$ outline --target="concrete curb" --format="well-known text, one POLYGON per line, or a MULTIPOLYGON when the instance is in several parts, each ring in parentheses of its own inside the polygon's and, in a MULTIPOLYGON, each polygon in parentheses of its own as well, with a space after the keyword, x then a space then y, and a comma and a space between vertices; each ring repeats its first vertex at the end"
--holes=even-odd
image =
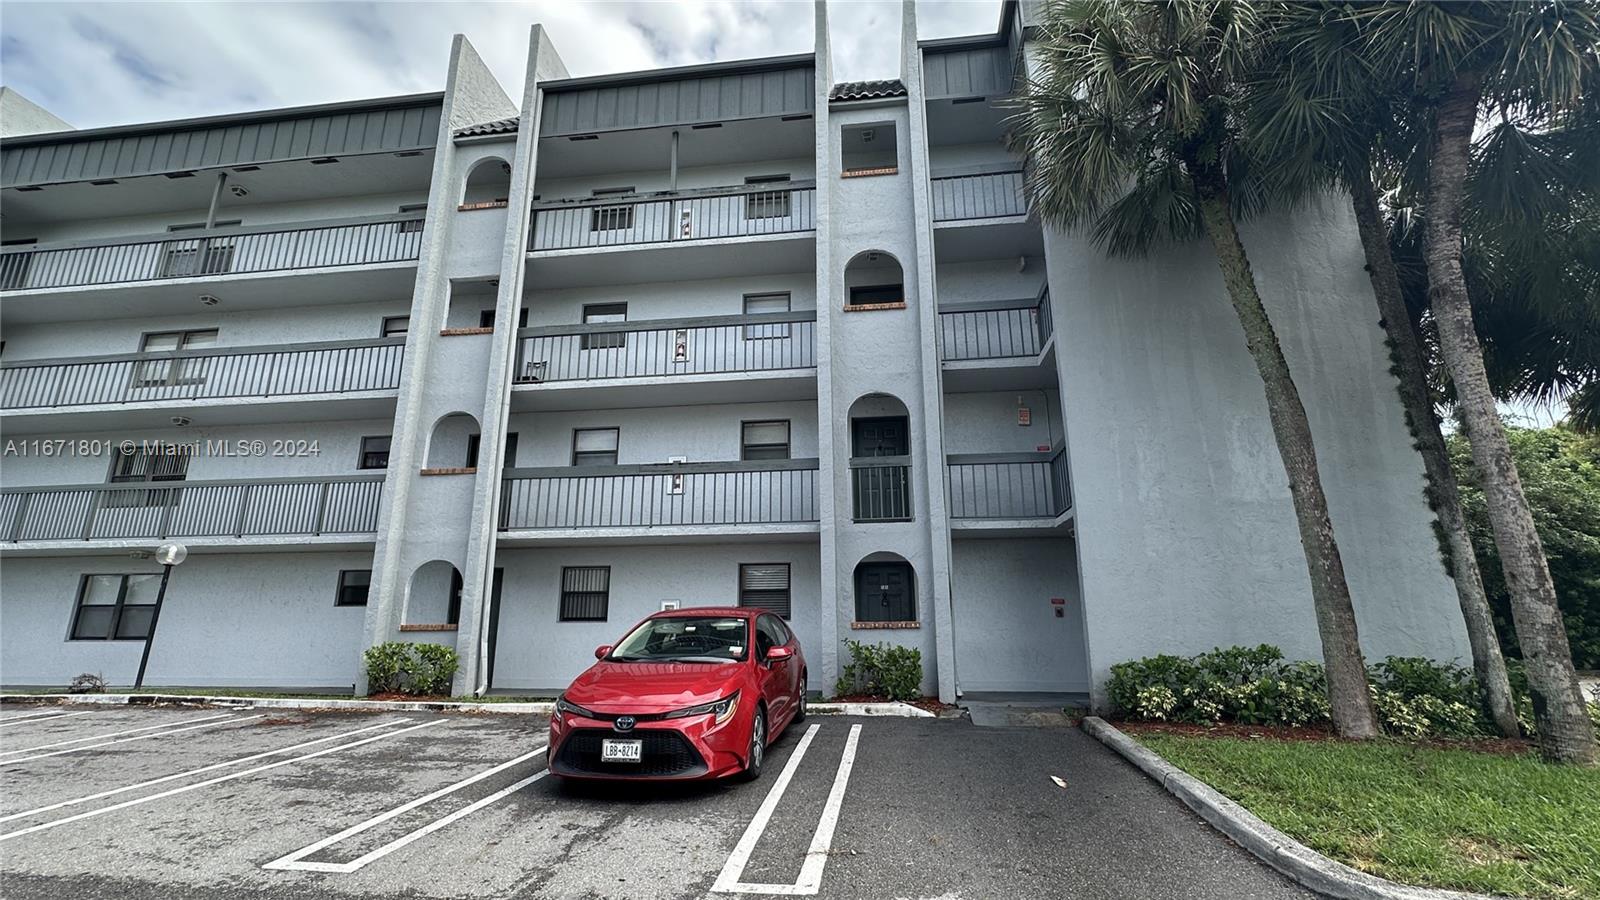
POLYGON ((1319 894, 1344 900, 1506 900, 1485 895, 1403 885, 1362 872, 1323 856, 1276 829, 1203 782, 1191 776, 1098 717, 1088 716, 1082 722, 1085 731, 1148 775, 1218 830, 1278 871, 1319 894))
MULTIPOLYGON (((550 702, 379 701, 347 698, 265 698, 172 694, 0 694, 0 702, 81 705, 144 705, 177 704, 230 708, 249 707, 263 709, 405 711, 465 712, 491 714, 550 714, 555 706, 550 702)), ((935 716, 931 712, 903 703, 811 703, 807 712, 819 715, 836 715, 919 718, 935 716)))

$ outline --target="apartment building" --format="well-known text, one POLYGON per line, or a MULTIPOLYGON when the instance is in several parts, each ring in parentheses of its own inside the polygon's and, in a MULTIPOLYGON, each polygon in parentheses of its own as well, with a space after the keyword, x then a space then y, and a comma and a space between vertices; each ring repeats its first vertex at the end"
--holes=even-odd
MULTIPOLYGON (((1142 260, 1111 260, 1084 238, 1043 229, 1024 203, 1021 167, 1002 141, 1007 99, 1027 65, 1030 5, 1007 2, 994 34, 918 42, 913 4, 905 7, 899 79, 834 84, 822 3, 814 53, 599 77, 570 78, 544 30, 533 26, 525 81, 513 98, 457 35, 444 92, 0 140, 0 443, 0 682, 57 686, 84 671, 131 683, 161 576, 150 551, 175 539, 191 554, 172 574, 147 684, 361 689, 363 648, 392 639, 447 643, 462 657, 455 692, 552 693, 640 617, 669 605, 750 604, 779 611, 806 645, 811 689, 831 694, 849 639, 917 647, 930 692, 944 698, 1016 691, 1097 695, 1112 663, 1141 655, 1270 641, 1305 659, 1320 656, 1301 550, 1261 391, 1208 250, 1179 245, 1142 260)), ((1349 214, 1335 202, 1249 225, 1246 241, 1307 401, 1368 653, 1466 658, 1466 639, 1438 551, 1349 214)))

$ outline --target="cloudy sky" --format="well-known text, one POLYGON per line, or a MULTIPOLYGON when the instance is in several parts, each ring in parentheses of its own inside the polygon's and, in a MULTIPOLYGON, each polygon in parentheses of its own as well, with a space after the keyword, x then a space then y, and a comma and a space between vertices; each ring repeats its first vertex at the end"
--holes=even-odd
MULTIPOLYGON (((0 26, 0 81, 80 128, 442 89, 451 35, 464 32, 513 96, 520 90, 529 25, 543 22, 573 76, 808 51, 812 48, 812 4, 807 0, 686 0, 682 2, 584 2, 565 0, 489 2, 93 2, 6 0, 0 26)), ((836 81, 898 75, 899 0, 850 0, 829 5, 836 81)), ((921 38, 993 32, 1001 0, 925 0, 917 5, 921 38)))

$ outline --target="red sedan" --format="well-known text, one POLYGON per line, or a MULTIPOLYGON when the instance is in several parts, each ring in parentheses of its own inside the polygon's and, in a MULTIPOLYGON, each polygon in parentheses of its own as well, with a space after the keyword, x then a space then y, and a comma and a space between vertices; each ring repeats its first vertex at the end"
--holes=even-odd
POLYGON ((694 780, 737 775, 747 780, 759 777, 766 747, 791 724, 806 718, 806 664, 797 639, 778 615, 751 608, 696 608, 664 611, 639 622, 618 644, 596 649, 597 662, 575 680, 557 700, 550 724, 548 754, 552 774, 568 778, 694 780))

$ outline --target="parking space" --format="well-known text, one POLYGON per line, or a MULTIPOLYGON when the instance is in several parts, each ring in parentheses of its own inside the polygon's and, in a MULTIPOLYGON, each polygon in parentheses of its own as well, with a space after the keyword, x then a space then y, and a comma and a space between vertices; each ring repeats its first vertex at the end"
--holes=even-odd
POLYGON ((1061 896, 1084 897, 1278 898, 1307 896, 1215 834, 1133 770, 1073 729, 978 728, 961 720, 815 718, 790 730, 770 751, 764 776, 751 784, 570 786, 546 776, 544 718, 493 714, 310 713, 263 710, 31 707, 0 706, 0 873, 7 898, 441 897, 616 898, 807 896, 848 898, 1061 896))

